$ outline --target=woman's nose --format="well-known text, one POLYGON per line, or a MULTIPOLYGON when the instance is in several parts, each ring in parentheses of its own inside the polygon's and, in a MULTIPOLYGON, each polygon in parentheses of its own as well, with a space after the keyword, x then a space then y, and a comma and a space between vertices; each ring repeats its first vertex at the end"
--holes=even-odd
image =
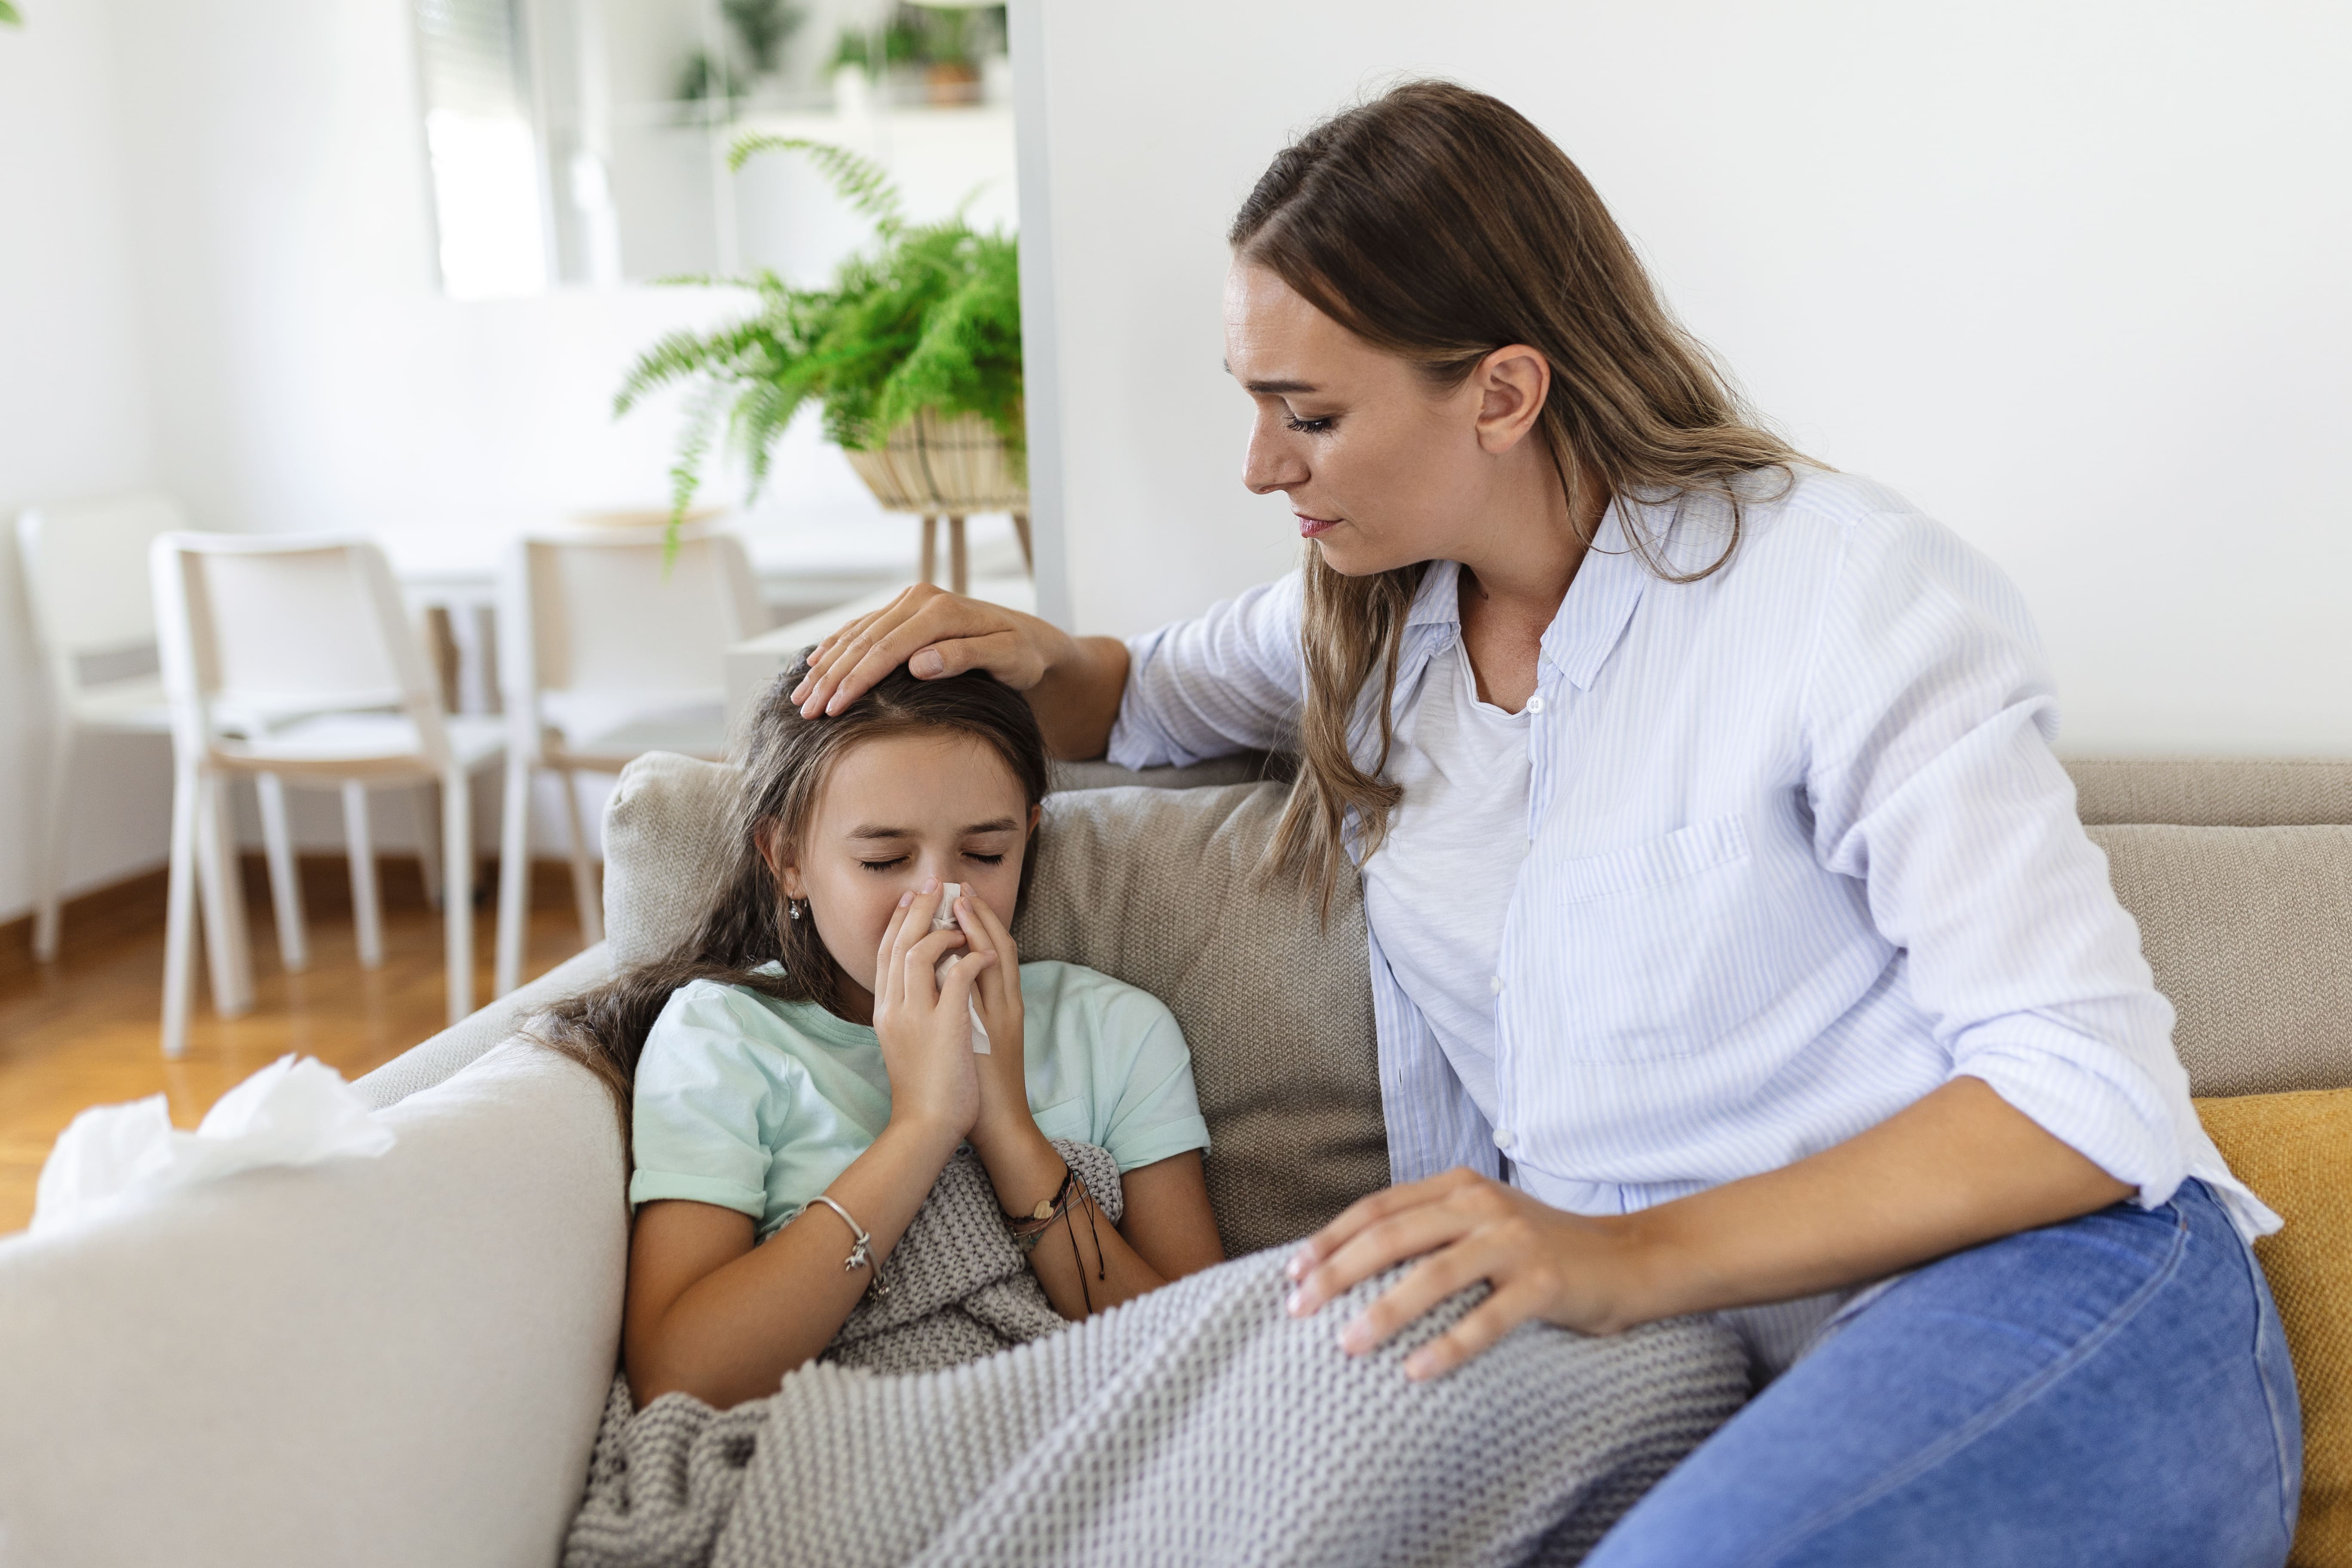
POLYGON ((1266 494, 1304 483, 1308 472, 1293 443, 1284 438, 1284 435, 1262 423, 1254 429, 1245 452, 1244 483, 1255 494, 1266 494))

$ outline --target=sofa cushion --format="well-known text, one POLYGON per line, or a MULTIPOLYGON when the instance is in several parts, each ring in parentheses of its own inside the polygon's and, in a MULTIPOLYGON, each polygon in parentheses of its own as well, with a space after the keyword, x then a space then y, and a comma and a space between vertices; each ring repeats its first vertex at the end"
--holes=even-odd
POLYGON ((604 905, 609 958, 614 971, 659 959, 688 937, 719 881, 728 859, 727 837, 739 774, 733 767, 666 752, 639 755, 624 768, 607 802, 602 827, 604 850, 604 905))
POLYGON ((1294 887, 1264 885, 1254 875, 1281 810, 1285 787, 1272 783, 1193 790, 1116 789, 1049 796, 1029 903, 1015 931, 1024 959, 1060 959, 1097 968, 1158 995, 1174 1013, 1192 1049, 1196 1086, 1213 1143, 1207 1167, 1211 1196, 1228 1252, 1237 1254, 1302 1237, 1389 1180, 1360 886, 1352 871, 1343 877, 1327 931, 1294 887))
POLYGON ((2198 1112, 2232 1170, 2286 1220, 2284 1229, 2254 1244, 2276 1301, 2293 1357, 2302 1407, 2305 1462, 2302 1512, 2290 1559, 2291 1568, 2352 1568, 2352 1089, 2199 1100, 2198 1112))
POLYGON ((557 1560, 615 1362, 626 1243, 621 1145, 607 1094, 583 1069, 524 1042, 508 1042, 455 1077, 383 1112, 399 1140, 384 1157, 258 1171, 131 1200, 82 1229, 0 1241, 0 1561, 30 1564, 548 1564, 557 1560))
POLYGON ((2107 854, 2116 893, 2137 920, 2156 981, 2179 1013, 2174 1042, 2198 1095, 2233 1095, 2352 1086, 2352 826, 2204 827, 2133 824, 2091 827, 2089 834, 2107 854))

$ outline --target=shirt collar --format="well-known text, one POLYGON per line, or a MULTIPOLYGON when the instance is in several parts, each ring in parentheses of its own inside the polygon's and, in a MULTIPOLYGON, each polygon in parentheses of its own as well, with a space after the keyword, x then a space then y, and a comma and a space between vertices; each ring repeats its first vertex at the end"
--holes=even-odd
MULTIPOLYGON (((1652 575, 1629 545, 1618 502, 1612 502, 1557 614, 1540 639, 1540 657, 1579 689, 1588 689, 1621 637, 1652 575)), ((1459 563, 1446 560, 1431 562, 1408 612, 1405 627, 1443 626, 1459 632, 1459 563)))
POLYGON ((1557 614, 1540 639, 1541 657, 1580 690, 1589 688, 1619 642, 1652 576, 1628 542, 1619 501, 1612 500, 1557 614))

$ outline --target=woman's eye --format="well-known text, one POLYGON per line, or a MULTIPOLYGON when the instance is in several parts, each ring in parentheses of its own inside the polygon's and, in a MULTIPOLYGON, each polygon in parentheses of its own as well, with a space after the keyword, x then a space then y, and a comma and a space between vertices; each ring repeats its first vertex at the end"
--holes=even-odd
POLYGON ((988 866, 995 866, 1001 864, 1005 858, 1003 851, 992 854, 968 853, 966 858, 977 863, 988 866))
POLYGON ((905 864, 907 858, 903 856, 883 860, 862 860, 860 863, 865 869, 877 873, 886 872, 905 864))
POLYGON ((1331 416, 1314 418, 1302 418, 1295 416, 1286 416, 1285 423, 1287 428, 1295 432, 1313 435, 1328 432, 1336 421, 1331 416))

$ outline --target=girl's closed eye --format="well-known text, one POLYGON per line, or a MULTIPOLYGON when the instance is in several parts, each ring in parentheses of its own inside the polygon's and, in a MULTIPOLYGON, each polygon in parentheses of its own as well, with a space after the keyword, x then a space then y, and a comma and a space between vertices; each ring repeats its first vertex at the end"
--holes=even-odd
POLYGON ((862 860, 858 863, 866 869, 872 872, 880 873, 889 871, 905 864, 908 858, 903 855, 886 859, 878 860, 862 860))
POLYGON ((1329 432, 1336 423, 1336 416, 1324 416, 1307 418, 1295 416, 1286 416, 1285 419, 1286 427, 1295 432, 1312 435, 1318 435, 1329 432))

